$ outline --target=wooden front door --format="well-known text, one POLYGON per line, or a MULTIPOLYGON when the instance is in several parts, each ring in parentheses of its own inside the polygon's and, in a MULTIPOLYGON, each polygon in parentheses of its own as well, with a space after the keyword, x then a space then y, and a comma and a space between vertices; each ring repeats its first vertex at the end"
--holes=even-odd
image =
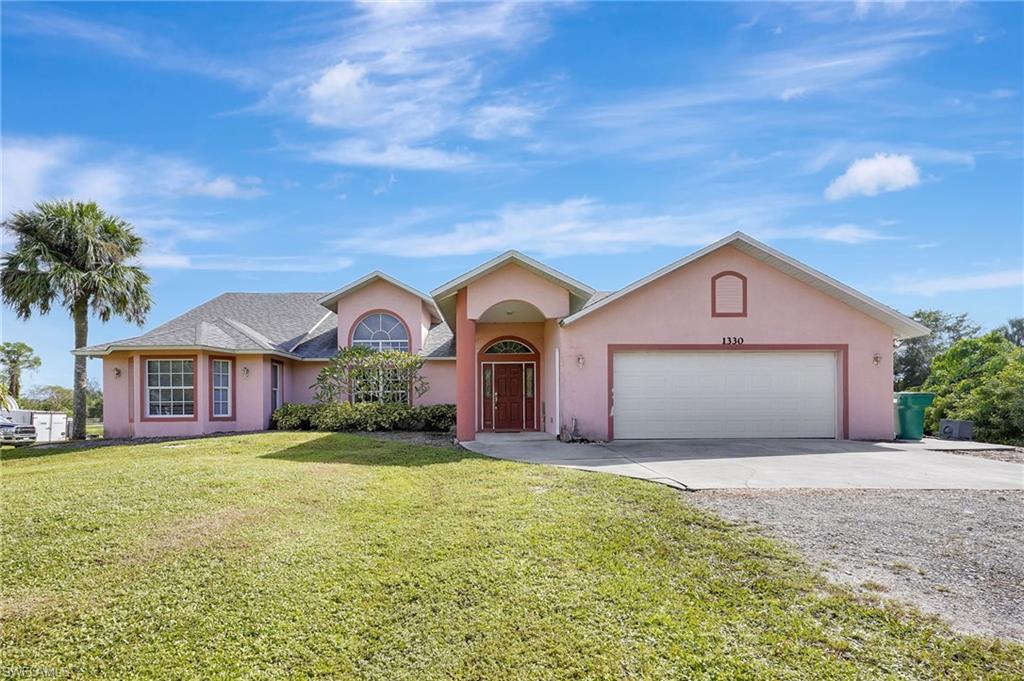
POLYGON ((494 378, 495 405, 494 414, 494 430, 522 430, 524 426, 523 412, 524 406, 524 365, 516 364, 493 364, 494 378))

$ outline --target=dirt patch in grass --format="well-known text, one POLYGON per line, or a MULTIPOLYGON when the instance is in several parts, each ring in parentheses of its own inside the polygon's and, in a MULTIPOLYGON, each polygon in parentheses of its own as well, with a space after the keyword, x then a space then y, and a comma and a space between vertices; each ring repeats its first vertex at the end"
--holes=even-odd
POLYGON ((29 591, 23 593, 0 598, 0 622, 7 622, 12 620, 21 619, 50 612, 56 609, 60 602, 56 595, 48 592, 29 591))
POLYGON ((454 443, 453 437, 450 433, 419 431, 388 431, 384 432, 358 433, 375 439, 406 444, 419 445, 444 448, 459 449, 459 446, 454 443))
POLYGON ((199 549, 212 544, 240 527, 258 522, 272 513, 272 509, 264 507, 243 508, 231 507, 216 512, 195 517, 183 522, 160 529, 146 541, 138 558, 143 561, 154 559, 171 552, 199 549))

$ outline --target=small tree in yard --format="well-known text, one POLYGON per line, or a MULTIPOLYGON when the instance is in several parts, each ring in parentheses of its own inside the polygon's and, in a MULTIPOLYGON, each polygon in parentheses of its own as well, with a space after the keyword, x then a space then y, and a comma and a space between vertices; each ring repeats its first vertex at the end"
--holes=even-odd
POLYGON ((920 388, 929 376, 932 359, 958 341, 976 335, 981 327, 973 323, 966 314, 955 315, 938 310, 917 310, 910 316, 931 330, 931 335, 905 340, 895 353, 894 364, 895 389, 899 391, 920 388))
MULTIPOLYGON (((142 325, 152 304, 149 289, 150 278, 135 263, 145 243, 125 220, 104 213, 94 202, 54 201, 37 203, 34 210, 15 212, 2 226, 17 238, 12 251, 5 254, 0 265, 0 291, 4 302, 12 307, 21 319, 29 319, 33 313, 46 315, 55 303, 67 309, 74 322, 74 348, 79 349, 88 345, 88 328, 90 312, 105 322, 115 315, 142 325)), ((86 356, 76 356, 74 371, 74 412, 73 439, 85 439, 87 374, 86 356)))
POLYGON ((41 364, 40 358, 36 356, 31 346, 22 341, 0 343, 0 363, 9 395, 16 400, 20 398, 22 372, 37 369, 41 364))
POLYGON ((319 374, 314 385, 315 398, 320 403, 333 403, 351 399, 358 402, 409 403, 411 395, 422 396, 429 388, 429 383, 419 374, 424 361, 421 356, 394 350, 383 350, 379 351, 357 346, 342 349, 319 374))

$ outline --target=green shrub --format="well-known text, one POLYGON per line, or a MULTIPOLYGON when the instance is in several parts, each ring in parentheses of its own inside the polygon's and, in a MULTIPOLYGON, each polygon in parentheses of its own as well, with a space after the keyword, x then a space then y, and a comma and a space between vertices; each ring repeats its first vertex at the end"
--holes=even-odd
POLYGON ((315 429, 321 431, 340 431, 355 430, 356 416, 351 404, 346 402, 326 404, 316 406, 311 419, 311 426, 315 429))
POLYGON ((423 430, 430 431, 434 431, 447 432, 454 428, 456 419, 456 406, 449 404, 439 404, 420 407, 423 418, 423 430))
MULTIPOLYGON (((449 431, 455 424, 455 405, 412 406, 396 403, 366 402, 355 403, 340 402, 321 405, 284 405, 295 407, 306 407, 307 420, 303 422, 310 424, 296 427, 312 428, 322 431, 385 431, 397 430, 408 431, 449 431)), ((286 428, 285 421, 278 420, 280 428, 286 428)))
POLYGON ((273 412, 271 419, 271 427, 283 430, 309 430, 311 427, 311 421, 316 407, 312 404, 294 403, 286 403, 273 412))
POLYGON ((970 420, 975 423, 975 437, 980 440, 996 443, 1016 444, 1024 441, 1024 350, 994 331, 986 336, 958 341, 950 349, 934 358, 931 373, 923 389, 936 394, 933 404, 926 412, 925 425, 930 432, 937 432, 939 420, 943 418, 970 420))

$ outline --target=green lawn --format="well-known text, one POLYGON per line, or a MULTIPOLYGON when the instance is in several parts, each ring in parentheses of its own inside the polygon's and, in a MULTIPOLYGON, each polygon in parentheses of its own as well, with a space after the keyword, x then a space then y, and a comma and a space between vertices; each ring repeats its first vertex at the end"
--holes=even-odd
POLYGON ((86 423, 86 432, 88 437, 93 438, 102 438, 103 436, 104 428, 102 423, 86 423))
POLYGON ((2 465, 2 667, 85 677, 346 677, 390 679, 699 678, 1020 678, 1024 673, 1024 647, 952 635, 942 624, 890 607, 865 602, 827 584, 788 550, 695 508, 670 488, 625 478, 492 460, 450 449, 432 449, 343 435, 268 433, 255 435, 43 454, 5 450, 2 465))

